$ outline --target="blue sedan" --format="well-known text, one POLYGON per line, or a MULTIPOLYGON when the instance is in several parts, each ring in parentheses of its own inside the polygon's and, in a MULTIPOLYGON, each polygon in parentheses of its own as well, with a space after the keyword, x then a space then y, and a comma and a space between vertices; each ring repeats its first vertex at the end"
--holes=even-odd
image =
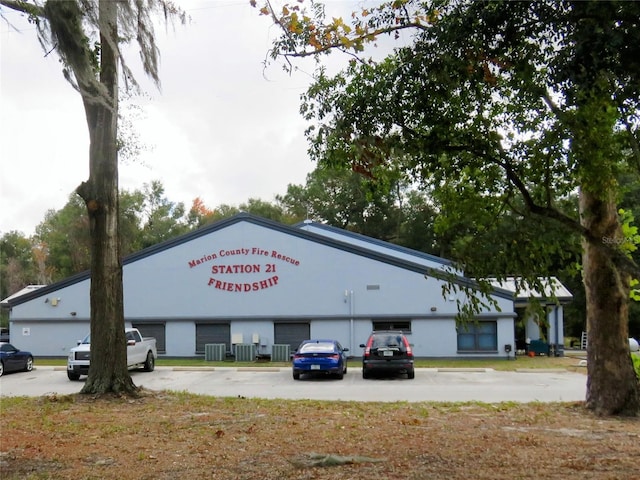
POLYGON ((335 375, 338 379, 342 379, 347 372, 347 361, 346 352, 350 349, 342 347, 340 343, 334 340, 315 339, 303 341, 293 355, 293 378, 296 380, 300 379, 300 374, 314 374, 318 373, 335 375))
POLYGON ((33 355, 29 352, 20 350, 9 343, 4 342, 0 342, 0 376, 11 371, 31 371, 33 368, 33 355))

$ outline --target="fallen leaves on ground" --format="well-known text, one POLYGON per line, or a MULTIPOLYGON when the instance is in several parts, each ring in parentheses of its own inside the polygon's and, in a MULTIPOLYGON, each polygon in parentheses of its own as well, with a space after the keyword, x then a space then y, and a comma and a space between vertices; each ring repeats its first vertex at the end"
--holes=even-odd
POLYGON ((615 479, 636 477, 640 467, 640 418, 603 418, 594 416, 579 403, 538 404, 410 403, 298 401, 206 397, 182 393, 145 392, 138 398, 70 396, 51 395, 39 398, 1 398, 0 479, 15 479, 213 479, 248 480, 353 479, 501 479, 548 478, 615 479))

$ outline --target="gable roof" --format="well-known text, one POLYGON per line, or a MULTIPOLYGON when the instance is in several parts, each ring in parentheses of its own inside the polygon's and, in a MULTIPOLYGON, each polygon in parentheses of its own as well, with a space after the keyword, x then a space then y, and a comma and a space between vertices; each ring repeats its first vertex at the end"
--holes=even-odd
MULTIPOLYGON (((155 245, 129 255, 123 259, 123 268, 132 263, 226 228, 242 222, 246 222, 281 233, 342 250, 346 252, 365 257, 429 276, 435 276, 442 279, 441 275, 434 275, 436 269, 425 266, 421 260, 425 254, 405 248, 400 247, 403 251, 403 257, 386 253, 382 249, 366 248, 361 244, 355 244, 303 229, 298 226, 289 226, 261 217, 246 213, 240 213, 232 217, 210 224, 188 233, 155 245), (415 257, 414 262, 404 257, 413 251, 415 257)), ((19 296, 12 296, 7 302, 9 307, 15 306, 56 291, 60 289, 86 280, 90 278, 90 271, 84 271, 60 281, 19 296)), ((475 282, 468 278, 454 274, 447 274, 447 280, 463 286, 473 288, 475 282)), ((495 287, 493 294, 497 296, 513 300, 513 293, 501 288, 495 287)), ((373 242, 378 245, 383 244, 391 251, 396 249, 392 244, 378 240, 373 242)))
POLYGON ((495 279, 491 279, 491 285, 513 292, 516 301, 524 302, 528 302, 530 298, 535 298, 544 302, 565 304, 570 302, 573 298, 573 296, 566 286, 561 283, 556 277, 542 278, 538 279, 542 287, 542 292, 523 283, 521 279, 516 277, 509 277, 501 281, 495 279))
POLYGON ((0 303, 1 308, 5 308, 9 306, 9 302, 14 299, 21 296, 34 291, 41 288, 46 287, 46 285, 29 285, 2 300, 0 303))
POLYGON ((306 220, 294 225, 295 227, 333 238, 341 240, 373 250, 383 252, 389 255, 401 258, 407 258, 411 257, 415 261, 424 260, 429 263, 445 267, 453 267, 452 261, 426 253, 367 236, 354 232, 342 229, 325 224, 314 222, 310 220, 306 220))

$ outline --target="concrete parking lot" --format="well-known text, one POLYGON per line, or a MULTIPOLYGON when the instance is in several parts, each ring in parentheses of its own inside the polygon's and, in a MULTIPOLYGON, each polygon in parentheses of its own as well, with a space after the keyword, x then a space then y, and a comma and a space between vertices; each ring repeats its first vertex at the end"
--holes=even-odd
MULTIPOLYGON (((449 401, 453 402, 478 401, 491 403, 504 401, 531 402, 581 401, 585 399, 586 389, 586 375, 562 370, 501 372, 488 369, 416 369, 415 379, 409 380, 402 376, 395 378, 363 379, 359 368, 350 368, 343 380, 328 378, 304 378, 299 381, 293 381, 290 368, 251 367, 247 368, 229 367, 201 368, 157 367, 154 372, 131 371, 134 384, 152 390, 169 390, 216 396, 230 397, 300 399, 391 402, 398 401, 449 401)), ((40 366, 29 372, 6 374, 0 378, 0 396, 39 396, 52 393, 67 394, 80 392, 84 378, 77 382, 68 381, 64 367, 52 367, 40 366)))

